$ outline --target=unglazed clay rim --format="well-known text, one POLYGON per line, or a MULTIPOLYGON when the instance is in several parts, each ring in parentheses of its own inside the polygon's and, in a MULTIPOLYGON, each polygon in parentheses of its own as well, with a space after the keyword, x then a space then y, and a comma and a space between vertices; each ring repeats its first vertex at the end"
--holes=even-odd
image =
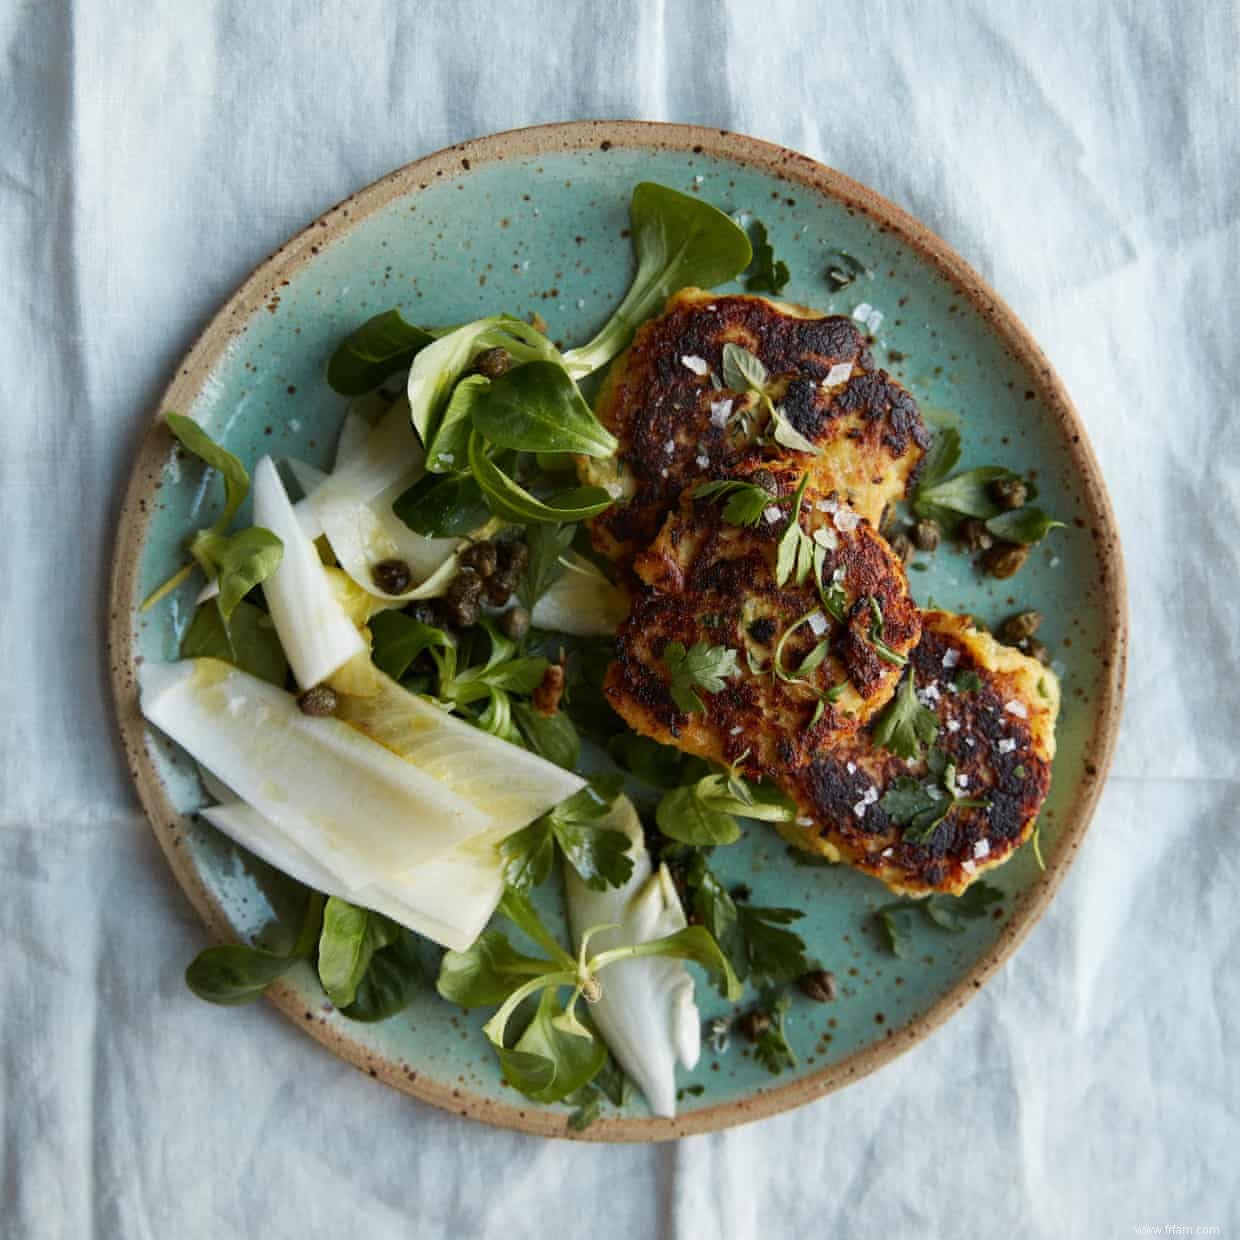
POLYGON ((1095 725, 1085 751, 1085 774, 1063 816, 1058 841, 1044 873, 1018 898, 992 950, 926 1012, 893 1036, 800 1080, 674 1118, 602 1117, 580 1134, 568 1131, 565 1114, 531 1105, 513 1106, 424 1080, 406 1064, 377 1056, 324 1022, 304 1020, 305 1003, 288 983, 278 982, 267 993, 281 1011, 337 1055, 397 1089, 449 1111, 488 1123, 540 1135, 608 1141, 662 1140, 729 1127, 789 1110, 865 1076, 921 1040, 967 1003, 1024 939, 1061 883, 1087 830, 1117 739, 1126 667, 1127 635, 1126 583, 1117 526, 1095 456, 1071 400, 1045 356, 1018 318, 957 253, 911 216, 863 185, 796 152, 724 130, 640 121, 584 121, 540 126, 496 134, 444 149, 401 168, 336 205, 261 264, 214 317, 188 353, 162 397, 139 451, 122 509, 113 564, 108 635, 111 675, 121 737, 140 798, 174 874, 200 916, 219 938, 235 938, 226 916, 208 892, 180 839, 190 820, 172 807, 149 750, 150 736, 139 711, 131 621, 136 606, 137 570, 158 480, 173 443, 158 411, 191 406, 230 342, 290 276, 315 254, 392 200, 463 175, 479 164, 556 152, 627 148, 671 150, 732 160, 826 195, 877 221, 919 253, 968 299, 1033 378, 1035 390, 1057 423, 1081 481, 1090 532, 1097 545, 1111 646, 1102 658, 1105 675, 1094 703, 1095 725))

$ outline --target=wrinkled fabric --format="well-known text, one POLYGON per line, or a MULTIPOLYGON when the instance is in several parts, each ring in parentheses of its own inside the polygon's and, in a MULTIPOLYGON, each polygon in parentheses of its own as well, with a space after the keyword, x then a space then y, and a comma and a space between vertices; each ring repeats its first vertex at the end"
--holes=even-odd
POLYGON ((6 1237, 545 1237, 552 1228, 597 1237, 1120 1236, 1142 1226, 1218 1227, 1227 1236, 1240 1225, 1238 819, 1240 484, 1240 88, 1240 18, 1233 3, 813 4, 810 0, 351 4, 11 0, 0 6, 0 386, 0 559, 7 596, 0 620, 0 1232, 6 1237), (835 165, 909 209, 975 264, 1032 328, 1075 396, 1102 462, 1126 539, 1134 621, 1129 698, 1118 756, 1092 831, 1060 895, 1014 959, 959 1017, 886 1069, 815 1105, 750 1127, 661 1147, 571 1146, 488 1129, 409 1101, 303 1042, 272 1009, 207 1009, 184 991, 180 972, 203 938, 139 811, 112 732, 103 641, 109 550, 127 468, 154 400, 197 331, 257 261, 337 199, 414 157, 468 136, 549 120, 625 116, 706 123, 763 136, 835 165))

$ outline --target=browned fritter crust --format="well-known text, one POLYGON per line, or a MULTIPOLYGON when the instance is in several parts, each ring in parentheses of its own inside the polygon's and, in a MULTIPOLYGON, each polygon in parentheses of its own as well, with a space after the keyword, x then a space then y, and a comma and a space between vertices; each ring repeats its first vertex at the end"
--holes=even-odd
POLYGON ((935 743, 967 782, 967 796, 988 801, 987 807, 954 809, 925 844, 904 843, 902 828, 890 821, 880 801, 899 775, 923 776, 926 762, 907 763, 875 745, 868 730, 818 753, 800 772, 793 794, 805 814, 799 824, 780 824, 779 831, 794 844, 845 862, 881 879, 893 890, 908 894, 959 893, 986 870, 1004 862, 1029 837, 1050 783, 1060 689, 1055 675, 1041 664, 972 627, 968 617, 933 610, 922 614, 923 634, 911 657, 922 702, 935 711, 940 728, 935 743), (954 692, 955 680, 970 670, 982 681, 980 690, 954 692))
POLYGON ((730 476, 769 457, 799 459, 819 494, 839 493, 877 528, 887 505, 901 499, 931 439, 912 396, 875 365, 865 338, 852 320, 749 296, 716 296, 696 288, 674 293, 662 315, 640 327, 629 350, 613 364, 597 402, 597 415, 621 443, 614 461, 580 460, 582 479, 609 487, 619 501, 590 523, 597 550, 622 564, 653 538, 689 483, 730 476), (729 341, 745 347, 765 365, 776 388, 776 403, 794 428, 822 450, 816 456, 757 441, 766 421, 753 396, 722 390, 722 350, 729 341), (711 410, 731 400, 732 415, 723 426, 711 410), (682 359, 703 359, 710 371, 699 376, 682 359), (846 367, 829 389, 822 385, 835 367, 846 367))
MULTIPOLYGON (((809 535, 821 529, 834 549, 823 548, 823 581, 842 571, 845 623, 830 618, 811 576, 802 584, 775 585, 776 546, 786 529, 791 503, 785 498, 781 519, 745 529, 722 521, 719 504, 686 496, 650 548, 634 561, 637 585, 632 610, 617 634, 617 656, 604 687, 612 706, 637 732, 722 764, 738 762, 747 776, 785 782, 820 750, 850 736, 890 699, 902 668, 881 658, 871 640, 874 599, 883 614, 883 641, 898 657, 913 648, 921 628, 901 564, 872 526, 835 501, 807 492, 799 523, 809 535), (669 692, 664 650, 674 640, 688 648, 699 641, 737 651, 739 671, 718 694, 699 690, 706 711, 687 715, 678 709, 669 692), (797 627, 781 650, 781 665, 792 672, 823 639, 830 639, 829 655, 797 685, 773 675, 773 654, 782 635, 799 619, 815 612, 817 635, 808 622, 797 627), (846 681, 836 702, 824 702, 815 721, 821 695, 846 681)), ((776 466, 777 483, 784 498, 796 491, 797 466, 776 466)))

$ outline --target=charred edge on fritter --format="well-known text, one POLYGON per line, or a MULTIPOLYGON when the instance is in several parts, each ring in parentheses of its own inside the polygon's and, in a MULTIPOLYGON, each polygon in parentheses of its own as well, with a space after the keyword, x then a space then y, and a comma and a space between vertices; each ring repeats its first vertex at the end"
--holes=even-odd
MULTIPOLYGON (((698 375, 684 365, 683 357, 702 357, 715 377, 721 377, 723 344, 733 342, 750 350, 764 363, 772 379, 786 385, 780 404, 790 423, 810 440, 823 445, 838 435, 870 450, 878 476, 865 480, 876 487, 882 485, 887 464, 916 453, 905 469, 911 474, 931 440, 912 397, 874 364, 865 338, 851 320, 840 317, 800 318, 760 298, 689 293, 673 296, 668 312, 640 328, 631 348, 614 366, 597 406, 600 418, 621 440, 619 459, 631 474, 637 490, 590 523, 598 548, 619 560, 650 541, 688 483, 732 476, 738 469, 751 468, 771 453, 731 425, 719 426, 711 419, 711 403, 730 399, 738 406, 746 397, 713 387, 710 375, 698 375), (854 368, 849 380, 825 393, 821 384, 833 366, 850 362, 854 368)), ((802 456, 802 469, 814 472, 815 458, 802 456)), ((774 455, 788 457, 788 450, 776 448, 774 455)))
POLYGON ((1006 711, 1010 677, 974 659, 967 645, 928 628, 910 659, 921 685, 938 684, 941 694, 936 706, 940 729, 935 743, 968 781, 968 796, 988 799, 990 808, 955 808, 926 844, 904 843, 901 828, 891 822, 881 804, 882 796, 899 775, 925 773, 924 762, 914 767, 874 747, 866 732, 832 751, 819 753, 808 766, 799 797, 817 821, 812 833, 837 848, 847 863, 878 876, 897 889, 907 891, 962 890, 980 871, 1004 860, 1027 839, 1050 784, 1051 764, 1039 754, 1030 723, 1006 711), (977 672, 983 687, 968 693, 951 693, 946 684, 967 670, 977 672), (872 786, 880 796, 859 815, 855 810, 872 786), (944 672, 943 656, 954 649, 960 659, 949 674, 944 672), (1007 753, 999 748, 1004 740, 1016 743, 1007 753), (948 721, 960 724, 956 731, 948 730, 948 721))

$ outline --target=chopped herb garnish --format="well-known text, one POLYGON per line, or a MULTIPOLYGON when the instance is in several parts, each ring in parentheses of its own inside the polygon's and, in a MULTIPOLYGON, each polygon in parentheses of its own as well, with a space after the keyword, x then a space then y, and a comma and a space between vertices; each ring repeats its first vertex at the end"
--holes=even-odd
POLYGON ((703 713, 706 708, 696 689, 701 688, 712 693, 720 692, 725 686, 726 680, 739 672, 736 651, 719 645, 710 646, 702 639, 686 650, 682 642, 671 642, 664 648, 663 661, 669 673, 669 690, 676 705, 683 713, 703 713))
POLYGON ((955 692, 960 694, 980 691, 983 683, 976 670, 969 669, 958 674, 953 682, 952 686, 955 692))
POLYGON ((1040 821, 1035 821, 1034 827, 1030 837, 1030 841, 1034 854, 1036 860, 1040 870, 1045 873, 1046 867, 1040 848, 1040 821))
POLYGON ((790 271, 786 262, 776 259, 766 228, 760 220, 753 218, 747 229, 753 253, 753 260, 742 276, 744 287, 749 292, 767 292, 780 295, 790 278, 790 271))
POLYGON ((875 742, 901 758, 910 761, 920 758, 922 743, 932 743, 938 733, 938 723, 935 713, 922 705, 916 695, 915 673, 911 666, 889 705, 880 717, 873 732, 875 742))
POLYGON ((747 482, 736 480, 722 480, 700 484, 691 493, 693 498, 724 503, 723 518, 730 524, 738 526, 754 526, 760 521, 768 507, 779 502, 778 498, 763 488, 747 482))
POLYGON ((787 1039, 785 1022, 790 1006, 789 996, 785 993, 772 1001, 764 1002, 763 1010, 770 1018, 768 1026, 758 1039, 754 1049, 754 1058, 773 1075, 778 1075, 786 1068, 794 1067, 798 1061, 787 1039))
POLYGON ((955 808, 985 808, 989 802, 960 796, 957 784, 957 768, 939 748, 931 748, 928 757, 930 777, 925 783, 905 774, 897 777, 880 802, 882 808, 893 822, 903 827, 903 841, 912 844, 928 844, 938 827, 955 808))
POLYGON ((866 274, 866 269, 862 263, 851 255, 841 250, 836 250, 829 253, 829 264, 824 273, 824 278, 832 292, 838 292, 847 287, 866 274))
POLYGON ((880 907, 874 914, 875 921, 887 947, 896 957, 907 958, 911 955, 913 928, 919 918, 925 918, 938 929, 956 933, 964 932, 966 921, 978 920, 989 915, 989 908, 1004 898, 1004 892, 980 880, 974 883, 959 897, 937 894, 922 900, 901 900, 880 907))
POLYGON ((784 586, 791 578, 798 586, 804 582, 814 565, 815 547, 814 540, 801 529, 799 517, 808 480, 807 474, 802 479, 793 497, 793 503, 788 525, 778 544, 775 580, 777 586, 784 586))
POLYGON ((869 634, 869 641, 880 658, 895 666, 904 667, 908 662, 907 656, 893 650, 884 640, 884 619, 880 601, 874 596, 870 596, 869 603, 871 614, 871 622, 869 634))

